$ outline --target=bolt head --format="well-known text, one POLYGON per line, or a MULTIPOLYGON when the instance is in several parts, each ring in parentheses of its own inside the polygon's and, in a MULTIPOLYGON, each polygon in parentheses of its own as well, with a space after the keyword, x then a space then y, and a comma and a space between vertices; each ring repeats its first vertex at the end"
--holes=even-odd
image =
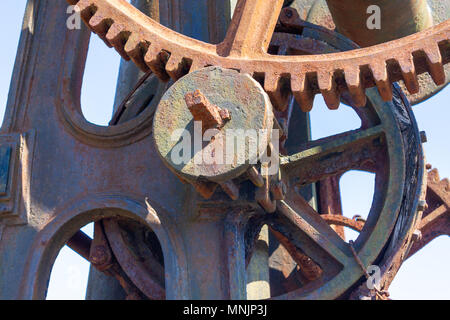
POLYGON ((292 9, 288 8, 290 9, 286 9, 285 8, 284 13, 287 18, 292 18, 293 14, 293 13, 292 9))
POLYGON ((428 207, 427 202, 424 200, 420 200, 418 204, 418 210, 421 211, 425 211, 428 207))
POLYGON ((92 254, 91 252, 90 258, 91 262, 96 265, 101 265, 106 263, 108 259, 107 249, 102 245, 99 245, 94 248, 92 254))
POLYGON ((413 232, 412 237, 412 241, 417 242, 415 241, 420 241, 422 237, 422 234, 420 230, 417 229, 413 232))

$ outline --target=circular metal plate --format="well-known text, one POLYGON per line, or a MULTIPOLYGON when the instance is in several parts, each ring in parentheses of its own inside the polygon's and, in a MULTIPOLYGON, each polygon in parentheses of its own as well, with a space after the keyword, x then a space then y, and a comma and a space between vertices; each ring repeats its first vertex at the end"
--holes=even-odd
POLYGON ((257 162, 258 154, 262 154, 266 151, 273 124, 273 118, 272 107, 268 96, 264 91, 260 84, 247 74, 242 74, 236 71, 224 69, 217 67, 208 67, 189 74, 177 81, 163 96, 155 114, 153 129, 156 146, 159 153, 166 165, 180 177, 189 181, 195 181, 201 177, 216 182, 223 182, 241 175, 253 164, 257 162), (194 122, 185 100, 186 94, 194 92, 199 89, 210 103, 222 109, 227 109, 231 115, 231 119, 225 123, 223 128, 206 131, 202 138, 202 131, 198 121, 194 122), (252 145, 253 138, 245 139, 244 146, 238 138, 247 137, 253 137, 256 132, 258 140, 257 145, 252 145), (261 130, 267 130, 265 135, 261 130))

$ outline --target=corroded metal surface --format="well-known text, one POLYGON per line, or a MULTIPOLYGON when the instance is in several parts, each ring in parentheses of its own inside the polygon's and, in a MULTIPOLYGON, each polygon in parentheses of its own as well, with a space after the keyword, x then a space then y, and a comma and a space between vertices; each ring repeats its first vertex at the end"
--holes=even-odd
MULTIPOLYGON (((410 93, 416 93, 419 89, 416 76, 428 71, 437 85, 445 84, 445 73, 443 67, 450 60, 449 47, 449 31, 450 20, 421 32, 387 43, 364 49, 335 54, 311 56, 289 56, 281 58, 267 54, 267 49, 283 4, 282 0, 273 2, 240 0, 237 4, 230 27, 224 41, 217 45, 208 44, 188 38, 163 27, 122 0, 70 0, 69 2, 78 6, 85 21, 108 45, 113 46, 124 58, 131 59, 144 71, 150 69, 162 79, 178 79, 188 72, 210 65, 220 66, 249 73, 254 76, 263 76, 265 89, 274 101, 285 90, 293 92, 301 106, 306 110, 312 108, 312 96, 319 92, 323 94, 328 106, 333 109, 338 107, 340 91, 349 90, 352 95, 361 99, 365 88, 377 86, 384 101, 390 101, 392 97, 391 83, 403 79, 410 93)), ((297 12, 291 8, 285 8, 281 15, 281 23, 289 23, 298 18, 297 12)), ((285 105, 274 103, 277 108, 284 109, 285 105)))
MULTIPOLYGON (((328 2, 333 9, 333 16, 330 12, 326 0, 316 0, 308 12, 307 18, 300 16, 303 20, 326 27, 332 30, 336 29, 335 19, 343 31, 342 32, 363 46, 378 44, 423 30, 431 21, 432 25, 436 25, 450 19, 450 1, 433 0, 419 1, 414 0, 406 2, 402 0, 398 2, 394 1, 338 1, 330 0, 328 2), (374 11, 366 12, 370 5, 377 5, 380 9, 380 15, 381 29, 369 30, 366 25, 369 18, 374 15, 374 11), (346 12, 353 12, 351 18, 346 12), (396 10, 400 7, 405 8, 405 10, 396 10), (420 19, 424 17, 427 19, 420 19)), ((444 66, 446 77, 445 85, 436 85, 431 77, 428 73, 423 73, 417 76, 420 90, 416 93, 409 93, 402 80, 400 85, 407 95, 411 104, 415 105, 427 99, 436 94, 450 82, 450 67, 448 64, 444 66)))
MULTIPOLYGON (((435 167, 427 173, 426 194, 426 198, 423 202, 421 210, 423 211, 420 221, 417 225, 417 229, 413 232, 413 240, 410 247, 406 252, 406 259, 415 254, 433 240, 438 237, 444 235, 450 236, 450 184, 448 178, 440 179, 438 171, 435 167)), ((363 231, 364 221, 356 219, 352 219, 336 214, 322 214, 321 217, 327 221, 331 225, 335 225, 347 227, 359 232, 363 231)), ((339 197, 338 191, 334 196, 339 197)))
POLYGON ((435 168, 428 172, 426 202, 425 210, 422 215, 422 219, 418 225, 418 232, 408 254, 409 257, 416 253, 430 242, 436 238, 443 235, 450 236, 450 184, 448 178, 440 180, 438 170, 435 168))
POLYGON ((249 76, 233 70, 227 70, 217 67, 209 67, 189 74, 182 78, 169 88, 162 98, 155 115, 153 126, 153 133, 158 152, 164 161, 178 175, 185 180, 195 182, 201 178, 220 183, 236 178, 246 172, 252 163, 256 164, 258 155, 265 153, 273 125, 273 117, 272 108, 269 98, 260 85, 249 76), (211 127, 211 119, 194 122, 199 115, 194 114, 187 98, 198 89, 206 99, 212 110, 216 111, 216 122, 220 120, 221 127, 211 127), (258 143, 250 147, 250 141, 244 141, 243 148, 237 149, 235 140, 244 134, 249 130, 259 135, 260 141, 255 140, 251 143, 258 143), (186 161, 176 161, 180 156, 180 141, 186 145, 191 154, 183 154, 186 161), (230 118, 222 123, 218 110, 212 108, 213 105, 221 110, 227 110, 230 118), (211 129, 208 138, 202 135, 204 127, 211 129), (256 152, 252 152, 253 147, 257 147, 256 152), (262 130, 266 131, 265 135, 260 134, 262 130))
POLYGON ((158 243, 156 241, 150 242, 147 238, 148 231, 142 226, 124 221, 120 226, 120 222, 113 219, 104 219, 103 223, 112 251, 121 267, 138 289, 149 299, 165 299, 164 280, 164 268, 160 248, 152 248, 150 244, 158 243))
MULTIPOLYGON (((33 0, 26 18, 40 26, 35 29, 24 29, 7 112, 2 130, 2 143, 10 147, 20 165, 13 164, 5 169, 13 181, 3 187, 10 205, 2 231, 0 246, 0 297, 44 298, 51 267, 61 246, 68 240, 85 256, 89 245, 89 261, 98 269, 116 277, 130 299, 246 299, 246 270, 262 225, 267 224, 292 259, 269 259, 269 266, 276 261, 289 264, 290 272, 283 264, 279 269, 285 290, 275 290, 278 299, 348 298, 350 289, 360 284, 365 274, 363 266, 379 262, 385 274, 402 263, 419 220, 423 160, 419 133, 407 101, 397 86, 391 87, 391 82, 403 77, 412 91, 417 90, 416 73, 430 72, 437 83, 442 83, 443 64, 448 63, 448 22, 424 32, 385 45, 342 53, 338 51, 357 49, 354 43, 328 30, 303 23, 292 8, 281 9, 285 1, 240 0, 226 39, 217 45, 208 44, 183 36, 161 26, 122 0, 69 0, 80 7, 82 16, 92 29, 126 58, 131 58, 142 71, 151 72, 160 80, 176 80, 157 106, 139 89, 127 97, 143 108, 134 109, 125 101, 110 126, 100 127, 87 122, 81 114, 80 94, 89 37, 89 32, 63 30, 65 5, 48 6, 46 0, 33 0), (167 131, 186 128, 195 116, 187 107, 197 105, 210 111, 230 110, 228 116, 221 117, 223 128, 240 119, 238 112, 247 112, 235 128, 281 129, 287 146, 295 139, 295 128, 288 131, 292 118, 292 92, 306 112, 311 109, 314 93, 323 93, 329 108, 337 108, 341 98, 361 117, 362 128, 329 137, 282 149, 279 175, 259 174, 251 166, 211 173, 207 176, 221 186, 219 193, 204 179, 205 175, 187 174, 158 155, 171 138, 167 131), (299 188, 326 180, 333 186, 332 180, 352 168, 376 173, 374 200, 369 216, 353 248, 329 224, 351 223, 340 215, 330 216, 340 203, 331 197, 323 200, 318 211, 300 195, 299 188), (96 220, 94 238, 91 243, 77 232, 82 226, 96 220), (198 105, 188 97, 199 88, 206 99, 198 105), (8 274, 3 270, 14 270, 22 282, 2 281, 8 274), (391 59, 397 59, 397 67, 388 69, 391 59), (269 95, 277 111, 272 114, 269 95), (231 109, 228 104, 233 98, 237 101, 231 109), (231 75, 229 81, 218 73, 231 75), (248 84, 244 90, 235 84, 248 84)), ((278 152, 268 142, 263 145, 277 156, 278 152)), ((144 79, 142 87, 152 86, 144 79)))

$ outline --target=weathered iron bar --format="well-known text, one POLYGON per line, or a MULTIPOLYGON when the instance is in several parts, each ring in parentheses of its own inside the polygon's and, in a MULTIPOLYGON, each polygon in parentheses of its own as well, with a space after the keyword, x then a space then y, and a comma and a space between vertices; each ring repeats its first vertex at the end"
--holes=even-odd
POLYGON ((92 240, 90 237, 80 230, 79 229, 65 244, 81 256, 88 261, 90 261, 89 259, 90 251, 92 240))

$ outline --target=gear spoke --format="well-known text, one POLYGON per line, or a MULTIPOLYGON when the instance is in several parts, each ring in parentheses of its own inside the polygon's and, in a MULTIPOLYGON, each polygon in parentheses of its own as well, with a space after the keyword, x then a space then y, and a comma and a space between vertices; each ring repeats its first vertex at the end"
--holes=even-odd
POLYGON ((242 57, 254 57, 256 53, 262 54, 266 53, 284 2, 284 0, 275 0, 271 1, 263 0, 239 0, 236 6, 232 21, 225 39, 218 47, 218 51, 220 55, 242 57))
POLYGON ((318 246, 322 249, 337 262, 344 266, 347 264, 348 257, 347 250, 347 245, 320 215, 299 195, 295 191, 291 189, 287 196, 286 200, 277 202, 277 213, 286 218, 289 222, 283 222, 284 226, 291 225, 287 228, 293 231, 293 227, 297 228, 305 234, 308 239, 296 244, 303 251, 314 260, 322 260, 317 262, 324 268, 323 263, 323 258, 318 258, 317 254, 313 248, 318 246))
POLYGON ((306 149, 293 155, 282 158, 281 163, 282 168, 289 171, 290 175, 297 178, 299 184, 305 184, 317 181, 334 174, 346 171, 350 169, 373 170, 371 165, 372 161, 381 150, 382 146, 379 139, 383 136, 384 128, 380 125, 367 129, 361 129, 317 140, 309 143, 306 149))

